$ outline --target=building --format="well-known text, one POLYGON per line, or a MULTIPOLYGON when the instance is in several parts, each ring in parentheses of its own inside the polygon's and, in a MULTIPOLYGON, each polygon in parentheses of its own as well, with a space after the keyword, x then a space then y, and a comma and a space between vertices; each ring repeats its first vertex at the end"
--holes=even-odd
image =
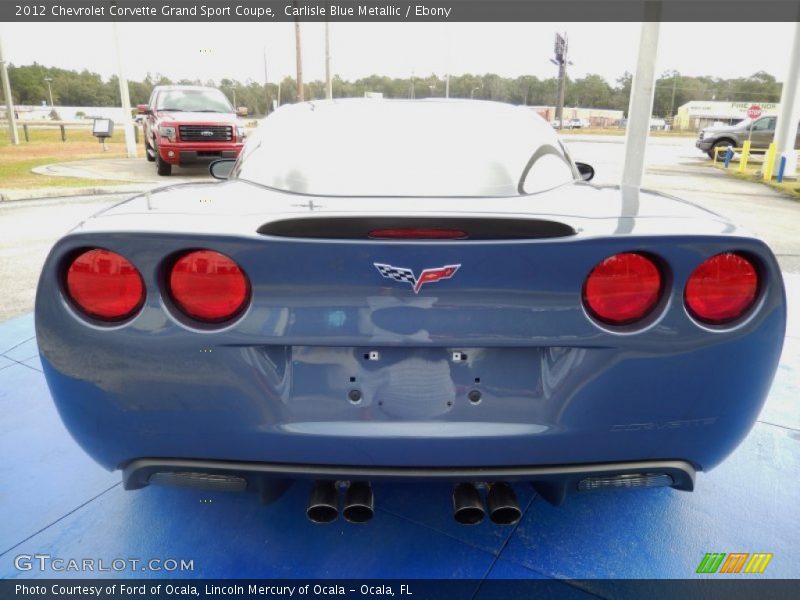
MULTIPOLYGON (((621 110, 603 109, 595 108, 569 107, 563 107, 563 117, 565 122, 574 119, 580 119, 588 121, 590 127, 618 127, 625 113, 621 110)), ((553 122, 556 118, 556 107, 552 106, 530 106, 534 110, 548 122, 553 122)))
POLYGON ((777 115, 779 103, 747 102, 695 101, 691 101, 678 108, 673 124, 675 129, 690 130, 698 130, 708 126, 719 125, 733 125, 747 118, 748 109, 755 105, 760 107, 762 115, 777 115))

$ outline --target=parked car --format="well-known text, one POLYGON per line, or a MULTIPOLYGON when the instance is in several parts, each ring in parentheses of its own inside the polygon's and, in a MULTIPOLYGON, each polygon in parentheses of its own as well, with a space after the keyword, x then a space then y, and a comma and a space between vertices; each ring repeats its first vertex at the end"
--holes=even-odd
POLYGON ((715 467, 745 438, 759 414, 778 364, 787 320, 780 267, 767 244, 708 210, 657 192, 593 186, 591 166, 574 162, 550 125, 527 108, 477 101, 400 101, 364 99, 308 102, 278 108, 249 139, 238 161, 220 160, 210 167, 218 182, 169 186, 122 202, 86 220, 55 244, 44 264, 37 291, 35 321, 43 371, 63 421, 78 443, 106 469, 121 469, 126 490, 156 484, 258 492, 272 501, 292 482, 306 481, 310 491, 307 514, 315 523, 336 520, 367 521, 374 511, 373 480, 453 481, 454 516, 460 523, 478 523, 487 511, 495 523, 514 523, 521 514, 511 482, 529 482, 545 499, 558 504, 570 494, 607 488, 694 487, 696 473, 715 467))
MULTIPOLYGON (((766 116, 755 120, 747 119, 735 125, 729 126, 720 126, 708 127, 701 130, 695 145, 701 150, 707 153, 709 157, 713 159, 716 148, 741 148, 746 140, 751 140, 751 148, 765 150, 774 139, 777 116, 766 116)), ((795 148, 800 150, 800 127, 798 127, 795 148)))
POLYGON ((570 129, 579 128, 588 128, 590 124, 587 119, 578 118, 570 119, 566 127, 570 129))
POLYGON ((194 86, 172 85, 155 87, 148 103, 137 107, 139 114, 144 116, 143 126, 146 160, 156 162, 158 175, 169 176, 173 166, 183 166, 200 162, 208 162, 222 158, 236 158, 242 149, 245 135, 243 126, 237 123, 237 113, 222 92, 214 88, 194 86))

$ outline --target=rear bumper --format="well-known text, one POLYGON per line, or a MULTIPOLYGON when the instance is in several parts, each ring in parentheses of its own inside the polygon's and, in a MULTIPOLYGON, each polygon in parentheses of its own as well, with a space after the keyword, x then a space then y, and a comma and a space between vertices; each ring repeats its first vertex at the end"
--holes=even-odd
MULTIPOLYGON (((123 481, 125 489, 134 490, 153 484, 167 484, 198 488, 234 491, 261 490, 265 481, 272 479, 284 479, 396 481, 445 481, 462 482, 528 481, 547 499, 558 504, 566 495, 581 490, 581 482, 627 475, 669 476, 661 479, 671 487, 685 491, 693 491, 696 474, 694 467, 686 461, 646 461, 550 466, 481 467, 466 468, 376 467, 338 466, 170 459, 137 459, 123 467, 123 481)), ((615 487, 648 487, 644 485, 620 485, 615 487)))
POLYGON ((778 363, 785 327, 785 303, 778 265, 762 243, 748 238, 653 238, 498 244, 356 244, 185 236, 136 235, 102 234, 69 236, 58 243, 44 268, 37 298, 36 325, 43 370, 64 424, 89 455, 110 470, 150 456, 189 461, 208 459, 251 465, 290 465, 286 477, 298 472, 296 465, 336 465, 343 477, 363 466, 407 475, 419 469, 438 475, 457 468, 456 479, 499 466, 510 468, 683 460, 700 470, 712 469, 739 444, 756 421, 778 363), (594 326, 580 306, 580 284, 598 257, 633 246, 663 258, 674 283, 657 321, 645 329, 623 335, 594 326), (236 322, 221 330, 201 331, 181 319, 161 293, 160 268, 153 261, 191 247, 210 247, 236 259, 253 282, 253 304, 236 322), (62 256, 89 245, 115 249, 139 266, 149 293, 140 313, 129 322, 111 327, 94 327, 72 309, 60 288, 62 256), (732 246, 759 258, 767 283, 754 313, 731 330, 702 329, 683 308, 685 281, 705 256, 732 246), (457 280, 444 280, 418 295, 395 282, 384 283, 373 262, 420 266, 463 263, 457 280))

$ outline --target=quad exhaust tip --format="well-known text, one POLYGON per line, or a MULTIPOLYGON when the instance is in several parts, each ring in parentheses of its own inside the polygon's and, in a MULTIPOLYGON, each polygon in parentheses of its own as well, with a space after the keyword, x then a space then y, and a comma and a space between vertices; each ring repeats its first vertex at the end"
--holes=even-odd
MULTIPOLYGON (((335 481, 318 481, 313 485, 310 496, 306 513, 309 520, 315 523, 322 524, 334 522, 339 517, 339 492, 335 481)), ((370 482, 353 482, 346 489, 342 514, 346 521, 353 523, 364 523, 370 520, 374 515, 374 495, 370 482)))
MULTIPOLYGON (((508 525, 517 523, 522 515, 515 492, 509 484, 504 482, 498 482, 490 485, 487 494, 487 507, 490 518, 495 524, 508 525)), ((461 524, 474 525, 481 523, 486 513, 479 489, 473 483, 458 483, 453 490, 453 512, 455 520, 461 524)))
POLYGON ((371 485, 367 482, 353 482, 349 486, 346 492, 343 513, 345 520, 351 523, 363 523, 368 521, 374 516, 374 497, 371 485))
POLYGON ((487 507, 492 521, 497 524, 504 525, 508 525, 517 523, 522 515, 516 495, 512 487, 508 483, 502 482, 490 484, 487 496, 487 507))
POLYGON ((461 524, 470 525, 479 524, 484 518, 485 512, 479 491, 476 486, 470 483, 460 483, 455 486, 452 497, 453 505, 453 512, 455 520, 461 524))
POLYGON ((338 491, 334 481, 320 481, 315 483, 312 488, 306 513, 309 520, 317 524, 330 523, 334 521, 338 518, 338 491))
MULTIPOLYGON (((459 483, 454 487, 452 496, 453 514, 456 521, 466 525, 480 524, 488 513, 492 522, 501 525, 517 524, 522 514, 516 495, 512 487, 507 482, 496 482, 489 485, 486 495, 486 509, 480 491, 474 483, 459 483)), ((306 512, 308 519, 315 523, 321 524, 334 522, 339 517, 339 491, 335 481, 317 481, 312 488, 306 512)), ((348 485, 345 494, 342 513, 345 520, 350 523, 366 523, 374 517, 374 494, 370 482, 356 481, 348 485)))

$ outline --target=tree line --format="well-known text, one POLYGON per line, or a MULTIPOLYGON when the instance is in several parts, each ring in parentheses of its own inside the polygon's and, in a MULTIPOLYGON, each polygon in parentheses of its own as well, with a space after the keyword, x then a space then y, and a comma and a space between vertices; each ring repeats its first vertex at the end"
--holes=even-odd
MULTIPOLYGON (((105 106, 120 105, 118 81, 116 75, 104 80, 101 76, 88 70, 78 72, 35 64, 22 66, 9 65, 9 75, 15 104, 39 105, 50 100, 46 78, 50 80, 54 105, 69 106, 105 106)), ((770 73, 760 71, 748 77, 727 79, 704 76, 685 76, 675 71, 667 71, 657 79, 653 116, 668 117, 674 115, 679 106, 691 100, 707 100, 753 102, 779 102, 781 85, 770 73)), ((289 76, 279 83, 267 84, 250 79, 243 82, 227 78, 206 81, 182 79, 174 80, 161 74, 149 74, 143 81, 128 81, 132 105, 146 103, 154 86, 166 84, 207 85, 220 88, 237 107, 247 107, 249 115, 264 115, 280 94, 280 103, 291 103, 296 101, 296 82, 289 76)), ((543 79, 530 75, 508 78, 491 73, 480 75, 467 74, 450 76, 449 81, 450 98, 469 98, 493 100, 523 105, 556 105, 557 77, 543 79)), ((333 80, 333 97, 363 97, 365 92, 378 92, 389 98, 416 98, 443 97, 445 93, 445 78, 437 76, 398 78, 373 75, 352 81, 344 80, 337 76, 333 80)), ((566 78, 565 106, 575 106, 627 110, 632 77, 627 71, 612 84, 599 75, 589 74, 581 78, 566 78)), ((325 98, 325 81, 305 82, 305 100, 325 98)))

